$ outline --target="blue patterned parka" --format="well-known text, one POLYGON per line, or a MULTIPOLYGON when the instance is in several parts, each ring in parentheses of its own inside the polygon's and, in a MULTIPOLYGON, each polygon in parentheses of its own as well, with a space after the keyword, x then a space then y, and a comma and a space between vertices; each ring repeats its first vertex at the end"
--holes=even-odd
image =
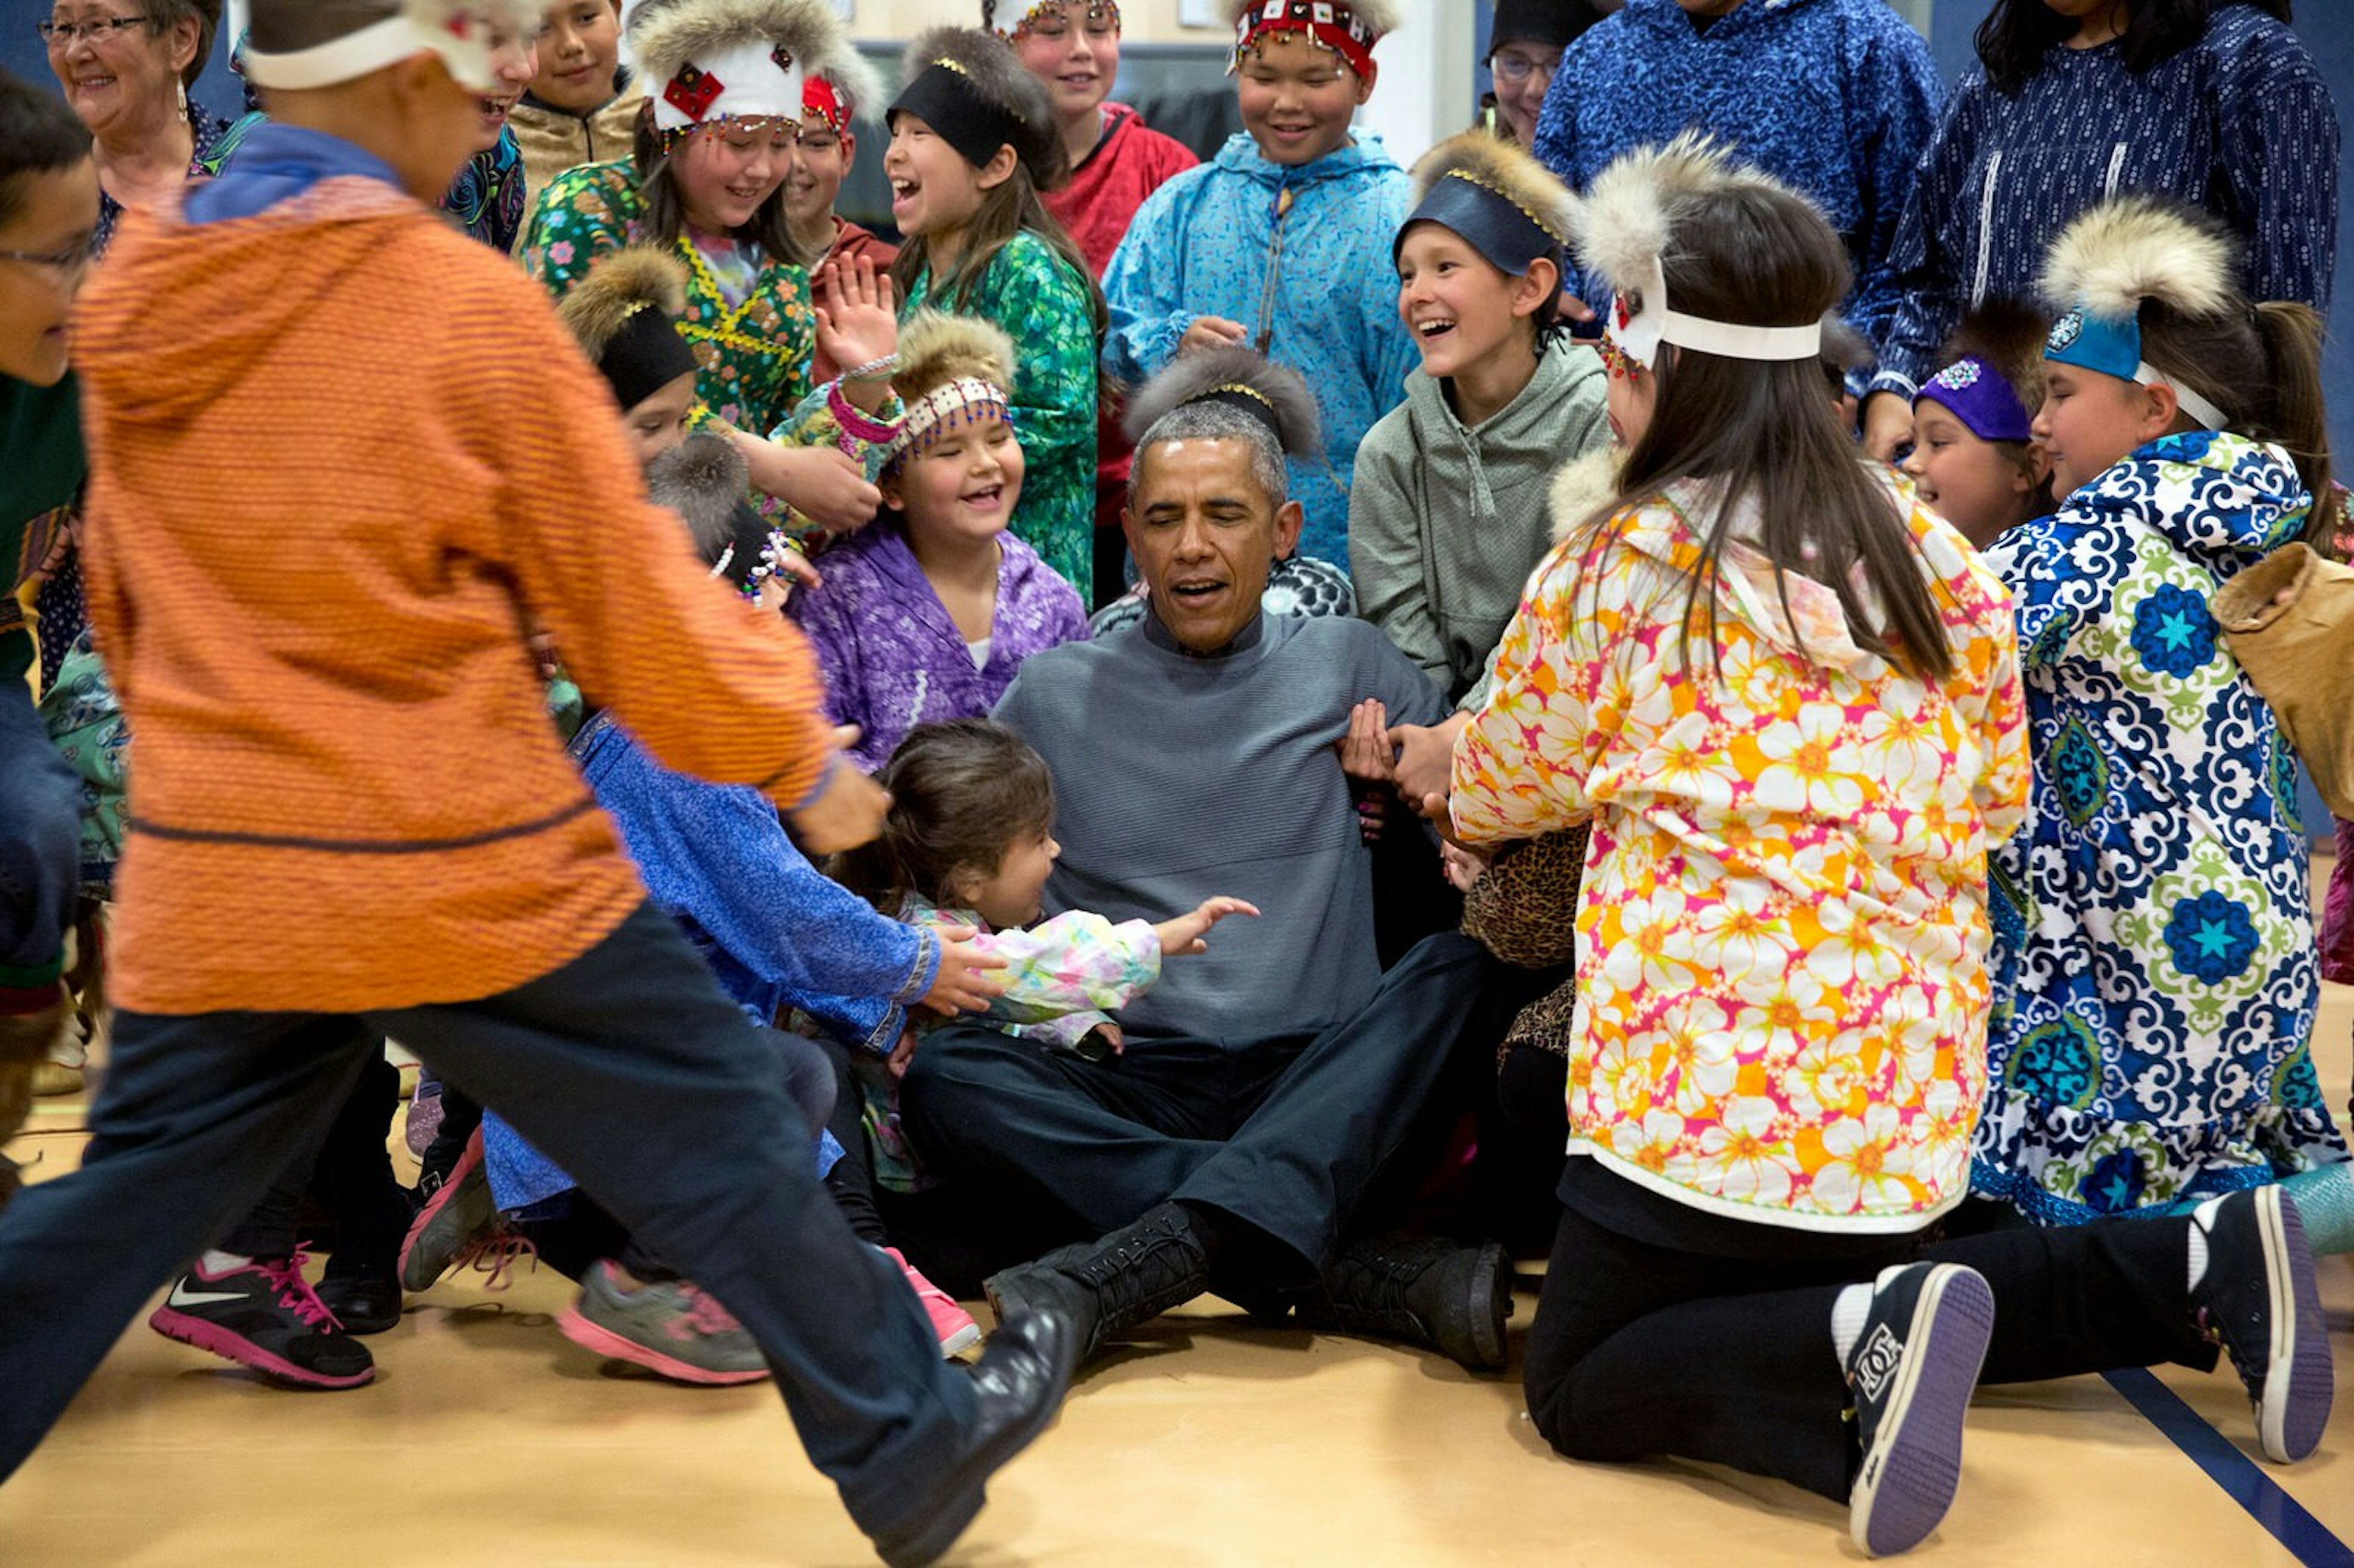
POLYGON ((1307 515, 1298 552, 1324 561, 1345 562, 1351 475, 1355 450, 1373 424, 1405 399, 1405 380, 1420 357, 1400 318, 1391 246, 1413 203, 1411 182, 1374 134, 1359 132, 1355 142, 1302 166, 1279 165, 1266 159, 1247 133, 1231 136, 1214 162, 1180 173, 1146 198, 1102 280, 1112 323, 1104 349, 1104 368, 1122 382, 1138 385, 1167 366, 1192 320, 1204 314, 1243 323, 1253 346, 1300 373, 1319 401, 1326 459, 1290 463, 1290 490, 1307 515))
POLYGON ((2166 436, 2135 451, 2069 496, 2057 514, 2004 535, 1988 556, 2015 596, 2034 767, 2030 825, 1991 854, 1999 994, 1990 1031, 1988 1094, 1974 1146, 1973 1187, 2047 1224, 2168 1209, 2349 1158, 2307 1052, 2319 997, 2306 842, 2297 813, 2294 757, 2270 710, 2221 639, 2207 601, 2218 586, 2304 529, 2311 499, 2285 452, 2243 437, 2202 433, 2166 436))

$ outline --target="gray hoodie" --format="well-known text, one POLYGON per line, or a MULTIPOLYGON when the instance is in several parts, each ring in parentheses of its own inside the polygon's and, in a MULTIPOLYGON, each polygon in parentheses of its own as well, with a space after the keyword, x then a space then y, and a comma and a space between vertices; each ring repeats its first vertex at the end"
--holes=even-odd
POLYGON ((1362 612, 1456 701, 1474 685, 1516 608, 1528 576, 1552 544, 1548 483, 1560 466, 1609 442, 1603 370, 1591 348, 1564 341, 1541 356, 1536 373, 1516 398, 1480 426, 1467 429, 1457 417, 1440 383, 1418 368, 1406 377, 1406 401, 1376 422, 1359 449, 1352 486, 1349 535, 1351 566, 1362 612))

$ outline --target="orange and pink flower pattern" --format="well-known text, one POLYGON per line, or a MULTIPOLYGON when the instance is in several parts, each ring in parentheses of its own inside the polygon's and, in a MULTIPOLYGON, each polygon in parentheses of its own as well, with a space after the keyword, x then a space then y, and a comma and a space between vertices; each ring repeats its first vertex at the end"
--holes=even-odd
MULTIPOLYGON (((1952 527, 1896 492, 1955 655, 1952 675, 1926 682, 1856 646, 1835 592, 1794 574, 1778 594, 1762 556, 1735 542, 1710 598, 1687 605, 1708 501, 1688 482, 1559 547, 1538 567, 1500 648, 1493 697, 1457 743, 1451 813, 1465 842, 1492 844, 1591 821, 1592 835, 1577 920, 1577 995, 1568 1054, 1572 1148, 1659 1193, 1730 1217, 1819 1229, 1914 1230, 1967 1192, 1971 1129, 1985 1089, 1988 995, 1986 852, 2023 820, 2031 768, 2009 595, 1952 527)), ((1736 517, 1730 537, 1755 537, 1736 517)))

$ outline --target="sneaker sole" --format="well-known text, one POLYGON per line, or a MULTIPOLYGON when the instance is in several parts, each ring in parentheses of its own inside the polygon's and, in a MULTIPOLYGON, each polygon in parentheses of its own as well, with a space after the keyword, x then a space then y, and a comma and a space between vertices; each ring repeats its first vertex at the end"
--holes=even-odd
POLYGON ((1467 1364, 1467 1370, 1490 1372, 1502 1370, 1506 1363, 1506 1322, 1513 1310, 1512 1275, 1501 1244, 1483 1243, 1470 1277, 1470 1291, 1466 1305, 1468 1318, 1472 1324, 1476 1361, 1467 1364))
POLYGON ((1949 1509, 1958 1487, 1964 1420, 1990 1339, 1996 1311, 1991 1289, 1981 1276, 1956 1266, 1942 1266, 1924 1284, 1898 1375, 1872 1453, 1865 1455, 1850 1499, 1851 1540, 1873 1558, 1908 1551, 1934 1531, 1949 1509))
POLYGON ((637 1364, 672 1381, 705 1386, 738 1385, 768 1380, 772 1375, 766 1367, 757 1371, 725 1371, 695 1366, 609 1330, 584 1317, 576 1307, 567 1307, 557 1316, 557 1328, 574 1343, 603 1356, 637 1364))
POLYGON ((2332 1354, 2301 1215, 2277 1185, 2262 1188, 2256 1195, 2256 1215, 2264 1250, 2272 1329, 2264 1385, 2268 1397, 2258 1404, 2259 1442, 2268 1459, 2284 1464, 2302 1460, 2317 1449, 2327 1425, 2334 1397, 2332 1354), (2285 1389, 2286 1398, 2269 1398, 2274 1389, 2285 1389))
POLYGON ((977 1322, 969 1321, 940 1341, 943 1360, 951 1359, 978 1343, 981 1336, 977 1322))
POLYGON ((157 1308, 149 1318, 149 1326, 159 1334, 263 1373, 293 1387, 337 1390, 359 1387, 371 1382, 376 1372, 373 1365, 354 1375, 337 1376, 305 1370, 215 1323, 165 1307, 157 1308))

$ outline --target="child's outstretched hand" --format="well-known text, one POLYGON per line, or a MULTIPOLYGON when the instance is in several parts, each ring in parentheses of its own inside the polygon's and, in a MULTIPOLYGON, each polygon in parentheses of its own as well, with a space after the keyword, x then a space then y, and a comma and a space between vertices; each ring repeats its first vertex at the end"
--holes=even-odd
POLYGON ((974 940, 979 932, 968 926, 942 926, 934 927, 941 944, 938 968, 933 986, 919 1000, 919 1004, 943 1015, 984 1010, 991 1000, 1001 994, 1003 988, 985 972, 1007 967, 1005 959, 985 952, 974 940))
POLYGON ((1204 938, 1208 930, 1227 916, 1239 914, 1256 916, 1261 913, 1257 906, 1240 899, 1227 896, 1214 896, 1204 901, 1191 913, 1154 926, 1163 957, 1199 954, 1207 950, 1204 938))
POLYGON ((1381 840, 1394 796, 1395 748, 1386 721, 1386 705, 1375 699, 1364 699, 1352 708, 1349 731, 1339 745, 1341 766, 1349 781, 1358 818, 1362 842, 1372 844, 1381 840))
MULTIPOLYGON (((870 259, 860 254, 847 263, 831 262, 822 269, 815 279, 815 345, 845 372, 894 355, 896 349, 896 291, 887 272, 878 275, 870 259)), ((870 414, 880 405, 889 384, 887 375, 843 384, 843 392, 849 400, 870 414)))
POLYGON ((1242 323, 1206 315, 1194 318, 1188 325, 1179 343, 1179 353, 1241 344, 1247 337, 1247 330, 1242 323))

